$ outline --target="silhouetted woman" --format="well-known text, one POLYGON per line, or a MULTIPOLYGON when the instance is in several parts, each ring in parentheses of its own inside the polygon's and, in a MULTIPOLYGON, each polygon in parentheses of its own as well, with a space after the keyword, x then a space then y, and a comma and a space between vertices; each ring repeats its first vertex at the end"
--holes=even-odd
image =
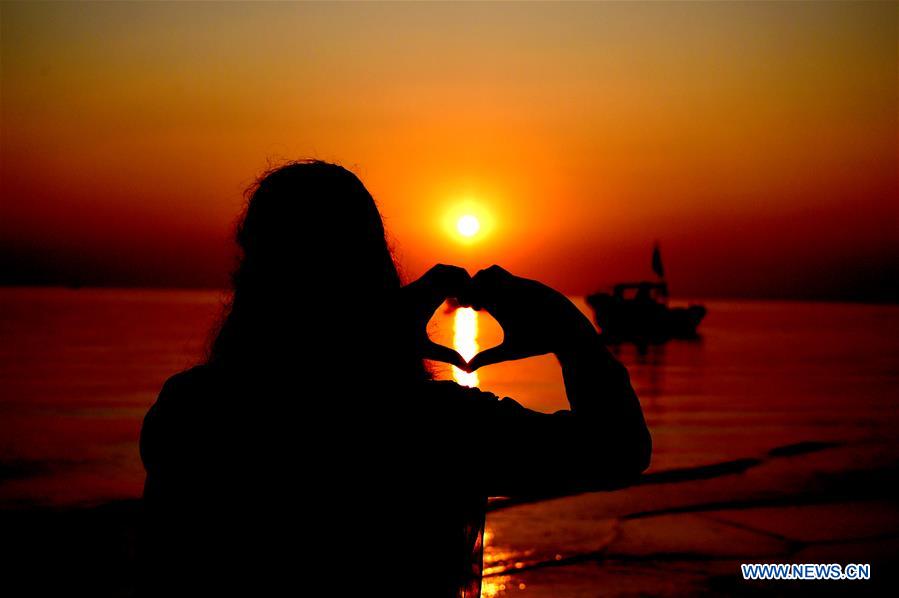
POLYGON ((254 187, 236 237, 243 256, 234 275, 234 290, 206 363, 170 378, 145 418, 140 447, 146 470, 142 587, 145 594, 279 594, 421 596, 477 596, 480 590, 482 534, 487 496, 536 495, 625 485, 649 465, 650 438, 625 369, 603 348, 590 322, 564 296, 539 283, 513 276, 495 265, 471 277, 461 268, 437 265, 416 282, 402 287, 375 203, 357 176, 338 166, 321 162, 298 162, 270 171, 254 187), (508 399, 430 378, 423 358, 438 359, 473 369, 495 362, 554 352, 559 359, 571 410, 550 415, 531 411, 508 399), (453 350, 430 342, 424 330, 429 317, 447 297, 491 313, 504 328, 504 342, 466 364, 453 350))

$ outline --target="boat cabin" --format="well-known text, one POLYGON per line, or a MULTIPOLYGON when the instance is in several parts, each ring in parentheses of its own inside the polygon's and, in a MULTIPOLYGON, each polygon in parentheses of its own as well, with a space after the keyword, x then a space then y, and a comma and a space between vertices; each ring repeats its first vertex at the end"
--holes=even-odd
POLYGON ((658 282, 640 281, 642 282, 621 283, 614 286, 613 291, 613 295, 616 299, 624 301, 647 302, 666 303, 668 296, 668 290, 667 283, 663 282, 658 282))

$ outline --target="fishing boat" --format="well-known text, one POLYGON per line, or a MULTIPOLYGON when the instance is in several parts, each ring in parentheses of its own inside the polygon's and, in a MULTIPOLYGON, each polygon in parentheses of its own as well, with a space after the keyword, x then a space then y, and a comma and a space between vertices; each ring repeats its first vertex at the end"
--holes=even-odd
POLYGON ((706 314, 706 308, 702 305, 695 304, 684 307, 671 307, 668 303, 669 295, 659 245, 653 249, 652 268, 659 280, 621 283, 614 286, 611 293, 595 293, 587 296, 587 302, 594 311, 596 321, 604 338, 613 341, 662 341, 674 338, 696 338, 697 329, 706 314))

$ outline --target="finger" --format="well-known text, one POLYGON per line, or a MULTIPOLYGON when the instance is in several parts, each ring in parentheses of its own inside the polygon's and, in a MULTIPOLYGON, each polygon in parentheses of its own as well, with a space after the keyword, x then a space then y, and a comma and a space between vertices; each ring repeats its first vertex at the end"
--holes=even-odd
POLYGON ((462 293, 469 284, 471 279, 467 271, 463 268, 454 265, 438 264, 429 269, 421 279, 432 301, 437 301, 441 302, 448 297, 454 297, 462 293))
POLYGON ((445 297, 457 297, 465 291, 470 284, 471 278, 468 272, 463 268, 457 266, 447 265, 440 265, 442 269, 441 276, 440 291, 445 297))
POLYGON ((464 370, 467 366, 465 359, 459 353, 452 349, 429 340, 425 346, 423 352, 423 358, 450 364, 464 370))
POLYGON ((472 279, 472 288, 476 291, 484 291, 507 285, 512 281, 516 279, 516 277, 498 265, 493 265, 488 268, 478 271, 472 279))
POLYGON ((464 297, 463 305, 469 305, 478 310, 485 309, 497 318, 496 309, 502 303, 509 290, 513 288, 516 277, 496 264, 488 268, 480 270, 472 278, 464 297))
POLYGON ((481 270, 472 277, 468 286, 460 298, 460 302, 463 306, 472 307, 477 310, 484 309, 484 300, 492 295, 492 290, 494 286, 494 275, 490 268, 481 270))
POLYGON ((463 268, 458 266, 446 264, 437 264, 429 269, 427 273, 423 276, 430 278, 442 279, 466 279, 470 278, 468 272, 463 268))
POLYGON ((429 319, 431 315, 445 299, 459 295, 470 283, 470 277, 467 271, 456 266, 438 264, 429 269, 422 277, 402 288, 403 296, 408 306, 415 311, 417 317, 423 319, 429 319))
POLYGON ((456 307, 471 308, 478 311, 484 308, 483 306, 470 288, 465 288, 456 298, 456 307))
POLYGON ((519 359, 525 356, 519 352, 514 350, 508 344, 504 343, 500 345, 483 351, 478 354, 468 362, 466 370, 472 373, 482 367, 500 362, 519 359))
POLYGON ((484 281, 493 281, 513 277, 513 275, 499 265, 494 264, 487 268, 483 269, 476 273, 474 278, 478 278, 484 281))

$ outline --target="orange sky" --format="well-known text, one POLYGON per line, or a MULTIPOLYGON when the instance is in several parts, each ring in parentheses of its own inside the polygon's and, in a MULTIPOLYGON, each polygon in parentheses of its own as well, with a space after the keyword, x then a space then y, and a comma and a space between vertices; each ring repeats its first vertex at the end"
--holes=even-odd
POLYGON ((438 260, 475 269, 496 262, 574 293, 648 274, 651 243, 660 239, 675 295, 895 298, 899 263, 897 3, 333 4, 1 4, 2 56, 0 263, 6 281, 80 281, 99 284, 210 285, 224 283, 231 261, 227 241, 245 188, 267 164, 286 158, 313 157, 340 162, 357 172, 378 200, 405 272, 413 276, 438 260), (493 227, 475 243, 463 244, 444 230, 445 216, 467 200, 492 217, 493 227))

